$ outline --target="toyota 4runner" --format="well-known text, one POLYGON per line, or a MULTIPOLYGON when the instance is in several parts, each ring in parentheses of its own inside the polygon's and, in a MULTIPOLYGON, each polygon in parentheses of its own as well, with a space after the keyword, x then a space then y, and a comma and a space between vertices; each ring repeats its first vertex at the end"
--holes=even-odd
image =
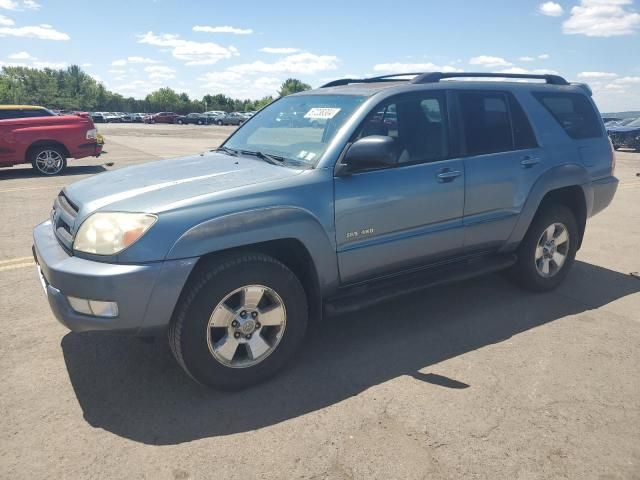
POLYGON ((609 205, 617 188, 613 150, 588 88, 553 75, 428 73, 337 80, 317 89, 278 99, 251 118, 216 150, 189 157, 154 162, 104 173, 67 186, 56 198, 50 219, 34 228, 34 253, 45 292, 55 316, 72 331, 111 331, 141 336, 166 335, 177 361, 193 379, 218 388, 240 388, 265 379, 281 368, 303 341, 307 330, 325 315, 350 311, 427 286, 504 269, 523 287, 537 291, 553 290, 565 279, 583 239, 586 220, 609 205), (457 77, 505 77, 516 81, 445 81, 457 77), (297 119, 293 124, 277 121, 284 116, 297 119))

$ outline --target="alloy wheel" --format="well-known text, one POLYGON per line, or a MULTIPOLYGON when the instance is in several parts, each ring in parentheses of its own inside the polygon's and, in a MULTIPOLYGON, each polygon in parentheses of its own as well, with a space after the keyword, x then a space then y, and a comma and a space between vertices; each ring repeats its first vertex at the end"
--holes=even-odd
POLYGON ((206 328, 207 343, 211 354, 217 361, 226 366, 234 368, 242 368, 251 367, 261 362, 271 354, 276 349, 282 338, 286 325, 286 311, 284 303, 279 295, 271 288, 260 285, 249 285, 237 289, 226 295, 213 310, 206 328))
POLYGON ((561 223, 554 223, 544 230, 538 241, 535 252, 535 263, 538 274, 546 278, 555 276, 562 268, 565 263, 569 252, 570 240, 567 227, 561 223))
POLYGON ((64 159, 60 153, 55 150, 43 150, 36 156, 35 163, 37 170, 44 175, 54 175, 59 173, 64 168, 64 159))

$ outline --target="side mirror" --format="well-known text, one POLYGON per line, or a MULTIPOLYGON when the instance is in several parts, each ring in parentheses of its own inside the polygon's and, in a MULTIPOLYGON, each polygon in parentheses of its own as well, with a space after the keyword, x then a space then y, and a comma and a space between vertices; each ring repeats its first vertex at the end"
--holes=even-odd
POLYGON ((372 135, 359 139, 350 146, 338 167, 337 175, 347 175, 354 172, 369 169, 389 167, 397 164, 396 142, 393 137, 376 135, 372 135))

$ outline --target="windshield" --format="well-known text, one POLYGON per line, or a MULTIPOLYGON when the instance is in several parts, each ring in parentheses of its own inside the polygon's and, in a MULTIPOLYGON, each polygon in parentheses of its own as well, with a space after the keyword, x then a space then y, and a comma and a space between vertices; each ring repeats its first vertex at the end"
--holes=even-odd
POLYGON ((256 152, 275 156, 298 163, 302 162, 314 167, 321 158, 337 131, 365 99, 365 97, 348 95, 303 95, 285 97, 271 104, 253 116, 249 122, 225 143, 224 147, 241 151, 256 152))

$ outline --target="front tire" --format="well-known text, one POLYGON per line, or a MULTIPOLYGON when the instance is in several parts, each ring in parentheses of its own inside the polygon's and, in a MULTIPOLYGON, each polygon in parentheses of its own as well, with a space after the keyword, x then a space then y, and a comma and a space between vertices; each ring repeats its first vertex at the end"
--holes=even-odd
POLYGON ((202 384, 221 389, 239 389, 264 381, 276 373, 292 355, 304 340, 308 321, 308 310, 305 292, 299 280, 284 264, 267 255, 257 253, 226 258, 203 269, 189 281, 174 314, 168 333, 170 346, 177 361, 191 377, 202 384))
POLYGON ((223 126, 223 121, 219 120, 216 122, 218 126, 223 126))
POLYGON ((553 290, 559 286, 565 278, 574 262, 579 240, 579 231, 575 216, 570 209, 563 205, 552 205, 545 208, 536 215, 517 251, 518 260, 512 269, 512 278, 522 287, 529 290, 541 292, 553 290))
POLYGON ((66 154, 60 147, 54 146, 42 146, 34 149, 30 152, 30 157, 29 159, 35 171, 41 175, 46 176, 52 176, 61 174, 67 166, 66 154))

